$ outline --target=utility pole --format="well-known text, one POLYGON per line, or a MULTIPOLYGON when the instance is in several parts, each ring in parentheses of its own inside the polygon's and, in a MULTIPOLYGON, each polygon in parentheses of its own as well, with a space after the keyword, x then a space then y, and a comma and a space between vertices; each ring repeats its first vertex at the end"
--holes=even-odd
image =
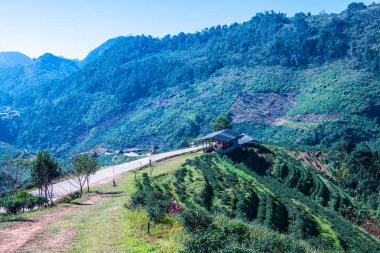
POLYGON ((116 185, 115 178, 115 169, 114 169, 116 158, 117 160, 117 156, 115 154, 112 159, 113 167, 113 187, 117 186, 116 185))
POLYGON ((115 175, 114 168, 113 169, 113 187, 117 186, 116 185, 115 179, 115 175))

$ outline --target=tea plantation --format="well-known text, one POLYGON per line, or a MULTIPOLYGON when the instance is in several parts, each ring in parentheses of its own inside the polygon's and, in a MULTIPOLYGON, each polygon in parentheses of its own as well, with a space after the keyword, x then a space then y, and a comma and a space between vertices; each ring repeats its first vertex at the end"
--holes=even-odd
POLYGON ((351 210, 356 208, 354 202, 336 185, 334 181, 312 169, 293 157, 286 149, 269 145, 251 144, 222 157, 216 154, 205 154, 187 161, 175 174, 165 174, 158 177, 146 177, 140 186, 140 190, 149 187, 150 191, 156 191, 161 196, 171 196, 178 201, 184 209, 181 215, 185 227, 192 235, 187 242, 185 251, 192 252, 208 252, 204 249, 227 252, 271 252, 275 251, 310 252, 316 251, 335 252, 345 251, 364 252, 375 252, 380 250, 380 245, 378 241, 345 219, 351 210), (275 232, 274 239, 256 237, 251 235, 260 226, 275 232), (219 245, 210 238, 219 238, 225 242, 219 245), (238 247, 243 251, 227 251, 238 247), (236 241, 239 236, 243 237, 240 241, 236 241), (231 230, 231 226, 240 227, 231 230))

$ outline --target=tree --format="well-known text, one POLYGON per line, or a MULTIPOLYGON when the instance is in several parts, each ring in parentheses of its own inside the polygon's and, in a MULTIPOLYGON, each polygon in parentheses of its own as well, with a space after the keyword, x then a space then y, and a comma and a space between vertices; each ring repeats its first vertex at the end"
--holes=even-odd
POLYGON ((351 214, 352 217, 361 217, 356 219, 351 218, 350 220, 356 222, 362 221, 365 216, 364 207, 367 207, 373 210, 379 209, 378 193, 380 189, 379 181, 380 179, 380 147, 379 142, 370 142, 355 144, 346 137, 342 141, 335 145, 333 150, 329 153, 329 159, 335 168, 334 173, 339 182, 356 200, 358 209, 356 214, 351 214))
POLYGON ((231 128, 230 121, 228 117, 224 115, 220 115, 213 121, 211 125, 211 129, 214 131, 220 131, 225 129, 229 129, 231 128))
POLYGON ((53 200, 53 186, 54 180, 60 176, 60 172, 58 164, 54 158, 49 154, 48 150, 42 151, 38 151, 37 156, 31 163, 31 174, 32 180, 39 190, 39 194, 41 197, 44 193, 44 197, 49 201, 49 205, 53 205, 52 198, 53 200))
POLYGON ((351 14, 356 11, 365 9, 366 7, 367 6, 363 3, 359 2, 352 2, 354 3, 349 4, 347 8, 347 11, 351 14))
POLYGON ((88 154, 81 154, 74 156, 72 163, 73 165, 73 173, 75 177, 75 181, 79 184, 78 185, 80 192, 80 196, 82 196, 83 192, 83 188, 86 183, 87 183, 87 189, 88 193, 90 191, 89 184, 90 176, 94 174, 96 172, 98 165, 97 166, 97 161, 95 158, 88 154))
POLYGON ((136 208, 142 208, 146 211, 148 215, 147 226, 147 233, 150 234, 151 221, 158 221, 162 219, 168 213, 170 204, 170 199, 157 187, 153 187, 151 180, 147 173, 143 173, 143 181, 138 183, 138 189, 132 196, 131 204, 131 208, 135 209, 136 208))
POLYGON ((15 159, 11 159, 5 156, 3 164, 0 168, 0 194, 9 192, 13 192, 20 189, 24 188, 27 182, 29 171, 26 163, 23 157, 21 156, 15 159))

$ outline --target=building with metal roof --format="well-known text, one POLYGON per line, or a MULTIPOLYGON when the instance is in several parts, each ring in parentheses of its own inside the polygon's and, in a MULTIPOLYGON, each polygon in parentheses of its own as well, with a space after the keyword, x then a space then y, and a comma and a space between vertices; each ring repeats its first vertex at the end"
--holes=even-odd
POLYGON ((205 147, 204 152, 213 152, 213 151, 224 154, 236 149, 240 147, 245 144, 253 141, 258 142, 258 140, 250 136, 245 134, 241 134, 231 130, 227 129, 211 133, 199 139, 204 143, 205 147))

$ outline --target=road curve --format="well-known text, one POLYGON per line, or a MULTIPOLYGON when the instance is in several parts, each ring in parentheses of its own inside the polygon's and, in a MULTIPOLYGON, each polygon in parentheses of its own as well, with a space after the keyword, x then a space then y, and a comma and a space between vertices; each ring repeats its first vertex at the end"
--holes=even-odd
MULTIPOLYGON (((194 147, 178 150, 157 154, 122 164, 118 165, 112 166, 107 167, 96 172, 90 179, 90 186, 98 184, 103 182, 112 180, 113 176, 113 171, 117 175, 122 173, 136 169, 144 166, 149 165, 149 161, 156 162, 169 158, 180 155, 197 151, 201 149, 201 147, 194 147)), ((62 197, 78 190, 78 186, 77 182, 73 179, 57 183, 53 185, 53 200, 56 200, 62 197)), ((34 195, 38 195, 38 190, 30 192, 34 195)))

